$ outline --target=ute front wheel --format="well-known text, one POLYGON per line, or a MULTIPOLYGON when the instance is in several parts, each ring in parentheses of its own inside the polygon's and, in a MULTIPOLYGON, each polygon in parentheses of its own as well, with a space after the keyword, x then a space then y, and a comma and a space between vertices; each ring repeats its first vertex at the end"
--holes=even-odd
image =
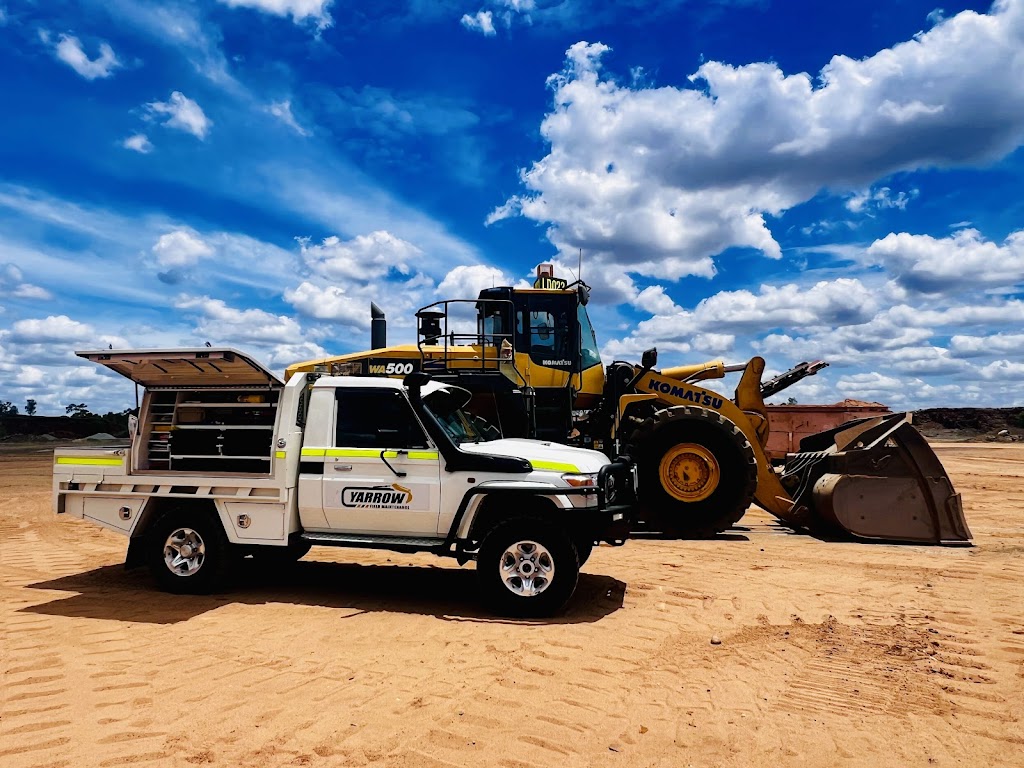
POLYGON ((541 520, 515 519, 499 524, 484 539, 477 556, 477 570, 485 600, 503 614, 515 616, 549 616, 559 611, 574 593, 578 581, 579 565, 576 549, 571 539, 559 528, 541 520))
POLYGON ((752 500, 756 488, 757 468, 753 447, 736 425, 718 412, 685 406, 661 410, 645 424, 634 439, 632 453, 639 457, 641 516, 649 528, 680 537, 703 537, 726 530, 741 518, 752 500))

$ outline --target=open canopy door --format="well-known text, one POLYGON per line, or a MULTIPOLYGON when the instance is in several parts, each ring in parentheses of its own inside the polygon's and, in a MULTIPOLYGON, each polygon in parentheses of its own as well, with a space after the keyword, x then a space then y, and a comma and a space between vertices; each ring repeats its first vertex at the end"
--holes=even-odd
POLYGON ((205 347, 192 349, 166 349, 77 351, 76 355, 102 365, 147 388, 194 388, 224 386, 255 386, 280 387, 284 384, 272 373, 250 357, 234 349, 205 347))

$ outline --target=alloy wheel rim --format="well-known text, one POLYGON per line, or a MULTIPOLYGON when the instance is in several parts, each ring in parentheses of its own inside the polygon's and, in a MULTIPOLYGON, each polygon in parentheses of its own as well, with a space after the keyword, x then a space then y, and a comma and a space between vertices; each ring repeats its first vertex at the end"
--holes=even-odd
POLYGON ((193 529, 185 527, 175 529, 167 538, 163 548, 164 562, 168 569, 177 576, 192 576, 201 569, 205 561, 205 543, 199 533, 193 529))
POLYGON ((503 553, 499 561, 499 574, 504 585, 508 590, 520 597, 534 597, 541 594, 549 588, 553 580, 555 572, 554 560, 549 550, 538 542, 523 540, 510 545, 503 553))

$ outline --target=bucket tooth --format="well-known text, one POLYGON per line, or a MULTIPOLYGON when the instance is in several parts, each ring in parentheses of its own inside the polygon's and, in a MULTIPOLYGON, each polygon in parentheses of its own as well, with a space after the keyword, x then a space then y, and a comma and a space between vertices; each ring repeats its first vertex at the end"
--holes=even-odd
POLYGON ((793 492, 795 503, 812 509, 815 525, 837 528, 860 539, 940 544, 971 541, 971 534, 964 517, 962 501, 939 460, 924 438, 911 424, 911 413, 902 413, 850 422, 830 431, 811 436, 801 442, 801 453, 789 455, 781 479, 793 492))

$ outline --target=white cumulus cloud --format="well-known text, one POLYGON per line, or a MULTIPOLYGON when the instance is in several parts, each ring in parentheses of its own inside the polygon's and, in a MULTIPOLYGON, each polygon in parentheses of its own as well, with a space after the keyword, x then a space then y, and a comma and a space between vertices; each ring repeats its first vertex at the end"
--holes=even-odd
POLYGON ((10 341, 21 344, 48 343, 63 343, 88 340, 96 335, 95 330, 90 326, 72 319, 66 315, 51 316, 40 319, 26 319, 15 322, 12 326, 10 332, 10 341))
POLYGON ((452 269, 442 280, 437 287, 435 293, 443 298, 459 298, 472 299, 476 298, 482 289, 512 284, 509 279, 501 269, 485 265, 461 265, 452 269))
POLYGON ((1018 382, 1024 378, 1024 363, 1016 362, 1003 359, 991 363, 985 366, 979 371, 982 377, 986 380, 1002 380, 1018 382))
POLYGON ((189 267, 197 263, 200 259, 212 256, 215 252, 214 248, 197 233, 189 229, 180 228, 160 236, 151 249, 159 267, 170 269, 189 267))
POLYGON ((370 327, 369 299, 349 292, 340 285, 317 285, 309 281, 304 281, 295 288, 284 291, 284 299, 303 315, 322 320, 327 320, 356 328, 364 329, 370 327))
POLYGON ((153 145, 145 134, 137 133, 125 138, 122 143, 123 147, 142 154, 147 154, 153 151, 153 145))
POLYGON ((14 298, 27 299, 48 300, 53 298, 52 294, 44 288, 25 281, 22 270, 15 264, 0 264, 0 296, 5 295, 14 298))
POLYGON ((195 334, 214 344, 300 344, 304 342, 301 327, 294 319, 284 315, 276 315, 257 308, 240 309, 228 306, 223 300, 202 296, 181 295, 174 304, 177 308, 194 314, 197 319, 195 334))
POLYGON ((956 230, 952 235, 943 238, 905 233, 892 233, 873 243, 867 250, 867 256, 872 262, 884 266, 903 286, 922 292, 939 292, 981 287, 1011 288, 1024 282, 1024 230, 1012 232, 1001 245, 985 239, 975 228, 956 230))
POLYGON ((57 58, 67 64, 86 80, 102 79, 111 76, 116 69, 122 66, 111 46, 105 42, 100 43, 98 56, 91 60, 84 50, 80 39, 70 34, 61 34, 53 51, 57 58))
POLYGON ((223 4, 236 8, 241 7, 253 9, 277 16, 284 17, 291 17, 296 24, 308 21, 315 22, 318 29, 324 29, 332 25, 332 18, 328 11, 334 0, 218 0, 223 4))
POLYGON ((986 336, 977 336, 958 334, 951 337, 949 347, 950 353, 959 357, 977 357, 995 354, 1019 354, 1024 348, 1024 334, 1008 334, 998 333, 986 336))
POLYGON ((423 252, 413 244, 386 231, 380 230, 348 240, 342 240, 336 236, 327 237, 320 245, 313 245, 307 240, 300 240, 301 254, 305 263, 314 273, 335 280, 379 278, 385 276, 392 269, 404 274, 410 272, 410 265, 423 256, 423 252))
POLYGON ((475 14, 464 14, 461 19, 461 24, 469 30, 478 32, 486 36, 494 36, 496 32, 493 21, 493 15, 491 11, 480 10, 475 14))
POLYGON ((212 126, 212 121, 207 117, 198 103, 190 99, 178 91, 174 91, 166 102, 152 102, 147 105, 150 115, 159 118, 167 118, 162 121, 165 126, 189 133, 203 140, 212 126))
POLYGON ((731 64, 706 61, 684 86, 640 87, 620 83, 602 72, 601 61, 608 46, 580 41, 568 49, 566 70, 550 78, 554 106, 540 127, 549 153, 521 173, 526 191, 495 210, 491 221, 517 214, 549 225, 548 237, 566 255, 581 248, 594 258, 614 263, 636 273, 673 280, 686 275, 713 275, 712 258, 731 246, 754 248, 773 258, 782 254, 765 217, 776 216, 826 190, 853 193, 899 170, 980 165, 1007 154, 1022 143, 1024 128, 1024 0, 1000 0, 988 15, 965 11, 907 41, 860 60, 836 54, 815 78, 805 73, 786 74, 774 63, 731 64))
POLYGON ((905 210, 908 203, 919 195, 919 190, 915 189, 908 191, 900 191, 894 195, 889 187, 884 186, 879 188, 866 190, 856 193, 849 198, 845 204, 848 210, 855 213, 868 212, 872 210, 891 209, 905 210))

